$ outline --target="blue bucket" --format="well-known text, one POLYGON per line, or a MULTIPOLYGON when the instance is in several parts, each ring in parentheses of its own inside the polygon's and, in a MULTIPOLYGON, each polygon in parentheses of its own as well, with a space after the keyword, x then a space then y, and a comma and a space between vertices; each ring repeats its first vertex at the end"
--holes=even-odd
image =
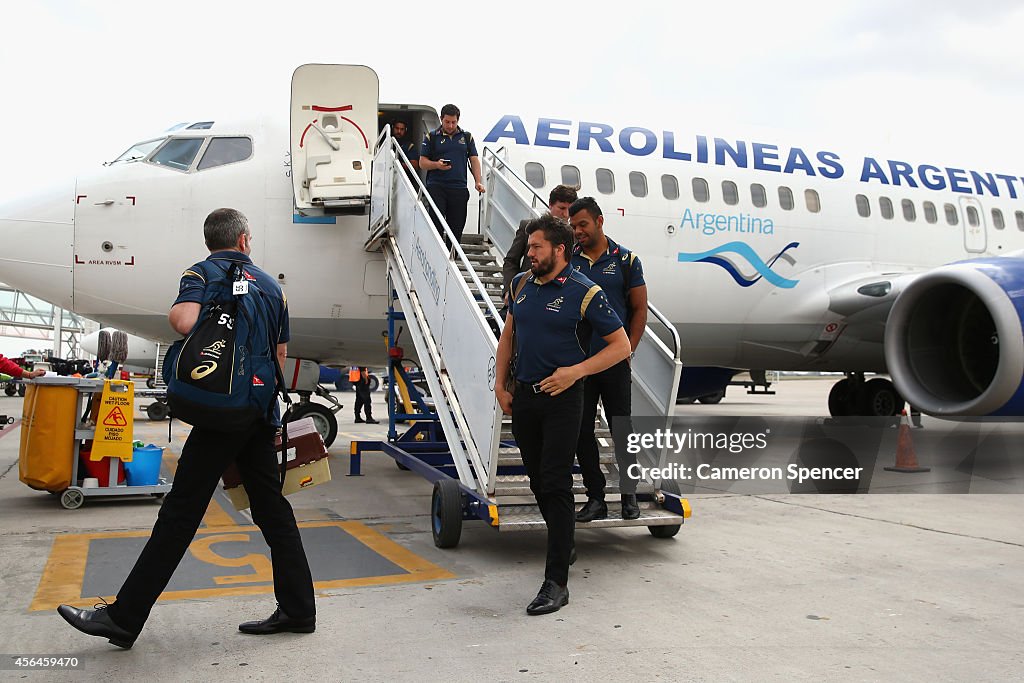
POLYGON ((159 477, 162 461, 163 448, 151 444, 147 446, 133 448, 133 460, 124 464, 125 472, 128 486, 151 486, 159 484, 159 477))

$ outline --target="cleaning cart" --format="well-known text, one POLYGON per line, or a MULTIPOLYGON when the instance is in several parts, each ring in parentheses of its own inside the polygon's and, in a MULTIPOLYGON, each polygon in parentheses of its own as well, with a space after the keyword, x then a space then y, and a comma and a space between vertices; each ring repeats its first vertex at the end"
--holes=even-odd
POLYGON ((62 506, 68 509, 77 509, 91 496, 150 496, 161 498, 170 488, 170 484, 159 476, 158 465, 154 473, 154 447, 136 449, 133 444, 134 384, 129 381, 95 378, 44 377, 26 382, 28 388, 24 404, 19 461, 19 479, 32 488, 59 495, 62 506), (126 470, 137 474, 126 478, 126 470), (133 464, 138 453, 139 461, 133 464))

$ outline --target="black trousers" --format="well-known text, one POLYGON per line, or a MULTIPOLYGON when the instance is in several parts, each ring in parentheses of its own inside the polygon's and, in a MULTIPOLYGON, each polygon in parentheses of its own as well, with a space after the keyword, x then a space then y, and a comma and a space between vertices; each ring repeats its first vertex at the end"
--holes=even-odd
POLYGON ((365 409, 366 420, 372 419, 371 397, 371 393, 368 385, 364 387, 356 386, 356 394, 354 412, 356 419, 360 418, 361 410, 365 409))
POLYGON ((606 480, 600 468, 598 443, 595 434, 595 426, 598 399, 603 402, 606 416, 610 424, 619 473, 621 493, 632 494, 636 492, 636 481, 627 475, 628 466, 636 462, 636 457, 627 453, 627 440, 630 429, 629 420, 631 413, 631 375, 629 362, 625 360, 599 373, 585 378, 583 411, 576 453, 588 497, 604 501, 606 480))
POLYGON ((568 579, 570 552, 574 543, 575 514, 572 481, 573 454, 578 436, 583 406, 583 382, 578 383, 556 397, 545 393, 535 394, 528 386, 518 385, 514 394, 512 406, 512 429, 530 480, 530 485, 547 526, 548 536, 545 578, 564 586, 568 579))
POLYGON ((165 498, 151 536, 109 610, 109 615, 119 626, 133 632, 141 631, 157 598, 164 589, 192 541, 222 475, 229 463, 236 463, 251 504, 251 515, 271 550, 275 595, 282 610, 290 617, 303 618, 315 615, 312 578, 292 509, 281 492, 279 459, 273 448, 274 428, 261 423, 245 433, 227 433, 193 428, 183 448, 171 489, 165 498))
MULTIPOLYGON (((427 190, 435 204, 456 237, 460 242, 464 230, 467 218, 467 207, 470 195, 467 187, 452 187, 436 185, 428 185, 427 190)), ((442 233, 442 238, 446 237, 442 233)))

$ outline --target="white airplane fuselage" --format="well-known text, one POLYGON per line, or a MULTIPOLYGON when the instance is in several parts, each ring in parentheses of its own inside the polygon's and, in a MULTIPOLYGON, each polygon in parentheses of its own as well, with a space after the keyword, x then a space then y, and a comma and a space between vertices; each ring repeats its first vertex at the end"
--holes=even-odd
MULTIPOLYGON (((579 170, 582 195, 593 195, 604 209, 606 233, 641 257, 650 298, 681 331, 684 365, 791 370, 885 371, 884 320, 902 279, 963 259, 1002 255, 1024 247, 1024 220, 1019 213, 1021 181, 997 180, 995 196, 968 171, 911 164, 913 184, 905 168, 880 158, 809 150, 728 138, 722 145, 707 137, 656 135, 651 148, 647 129, 618 129, 599 140, 589 134, 605 125, 504 115, 488 130, 474 130, 478 146, 498 150, 520 177, 529 177, 526 164, 542 164, 545 176, 535 191, 545 199, 567 165, 579 170), (876 310, 855 289, 878 282, 889 282, 876 310), (597 186, 598 173, 614 176, 614 190, 597 186), (858 194, 871 210, 868 218, 858 214, 858 194), (871 177, 870 157, 887 180, 871 177), (883 197, 891 201, 893 217, 883 216, 883 197), (1005 227, 993 226, 993 208, 1001 213, 1005 227), (932 221, 924 202, 933 204, 938 218, 932 221), (950 226, 946 213, 953 209, 957 224, 950 226)), ((250 159, 205 170, 182 171, 141 161, 120 161, 79 177, 75 187, 2 206, 0 220, 5 239, 23 247, 0 257, 0 280, 82 315, 150 339, 168 341, 175 337, 165 318, 183 269, 206 256, 201 225, 209 211, 227 205, 245 213, 254 236, 252 260, 278 280, 288 297, 291 322, 290 355, 331 363, 379 365, 382 360, 387 288, 383 255, 363 250, 369 227, 367 216, 336 216, 328 222, 308 222, 294 212, 287 127, 266 120, 253 124, 216 123, 208 129, 170 133, 179 136, 237 136, 251 138, 253 151, 250 159)), ((476 231, 478 199, 472 192, 467 232, 476 231)))

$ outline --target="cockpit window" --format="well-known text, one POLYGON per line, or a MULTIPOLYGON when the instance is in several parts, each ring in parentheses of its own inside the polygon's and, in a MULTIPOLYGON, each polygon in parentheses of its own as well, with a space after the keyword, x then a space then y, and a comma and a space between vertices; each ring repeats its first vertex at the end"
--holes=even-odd
POLYGON ((192 124, 187 127, 187 130, 203 130, 210 129, 214 125, 214 121, 204 121, 202 122, 197 122, 192 124))
POLYGON ((134 161, 142 159, 155 149, 165 138, 162 137, 137 143, 130 148, 111 163, 115 163, 125 161, 134 161))
POLYGON ((204 138, 172 138, 151 157, 150 162, 183 171, 188 171, 200 148, 204 142, 204 138))
POLYGON ((198 166, 199 171, 232 163, 243 161, 251 157, 253 152, 252 141, 245 137, 216 137, 211 140, 198 166))

